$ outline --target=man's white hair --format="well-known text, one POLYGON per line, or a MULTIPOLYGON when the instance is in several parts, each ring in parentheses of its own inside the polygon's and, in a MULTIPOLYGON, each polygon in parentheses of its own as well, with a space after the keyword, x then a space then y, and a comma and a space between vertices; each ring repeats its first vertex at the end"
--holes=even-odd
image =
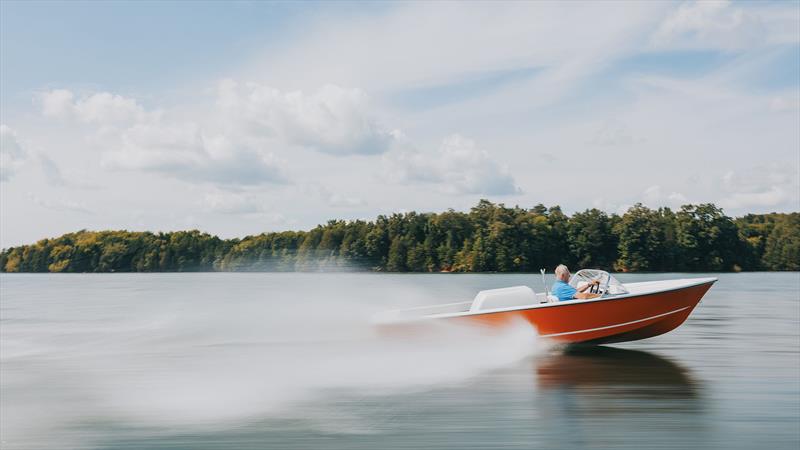
POLYGON ((556 278, 561 279, 566 275, 569 274, 569 270, 567 266, 563 264, 559 264, 555 269, 555 272, 556 278))

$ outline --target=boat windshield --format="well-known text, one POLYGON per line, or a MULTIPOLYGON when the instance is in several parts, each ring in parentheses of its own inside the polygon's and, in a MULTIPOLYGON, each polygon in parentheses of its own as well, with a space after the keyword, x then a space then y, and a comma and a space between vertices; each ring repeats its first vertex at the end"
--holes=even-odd
POLYGON ((571 277, 569 284, 573 287, 577 289, 590 282, 596 280, 600 280, 599 293, 603 296, 627 294, 628 290, 615 278, 607 272, 599 269, 581 269, 571 277))

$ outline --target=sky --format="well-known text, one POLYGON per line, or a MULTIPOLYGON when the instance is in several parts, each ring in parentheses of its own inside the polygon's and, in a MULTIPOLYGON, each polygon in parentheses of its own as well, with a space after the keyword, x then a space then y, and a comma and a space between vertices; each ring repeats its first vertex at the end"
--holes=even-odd
POLYGON ((467 210, 483 198, 511 206, 560 205, 567 214, 593 207, 619 214, 638 201, 651 207, 713 202, 733 217, 749 213, 800 211, 800 2, 526 2, 288 3, 246 2, 20 2, 3 0, 0 7, 0 247, 4 248, 83 229, 171 230, 198 229, 227 238, 288 229, 308 229, 332 219, 370 219, 393 212, 467 210))

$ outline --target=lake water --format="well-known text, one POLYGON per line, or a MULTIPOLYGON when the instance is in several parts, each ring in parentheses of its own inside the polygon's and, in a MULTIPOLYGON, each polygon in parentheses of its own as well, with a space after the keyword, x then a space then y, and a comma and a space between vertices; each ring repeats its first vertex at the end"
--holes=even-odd
MULTIPOLYGON (((401 339, 377 335, 368 320, 373 313, 392 308, 469 300, 477 290, 523 284, 542 291, 540 275, 232 274, 0 275, 0 436, 2 449, 54 448, 285 449, 395 449, 562 448, 615 449, 628 448, 797 449, 800 444, 800 273, 723 274, 685 324, 673 332, 648 340, 573 352, 549 348, 529 326, 519 326, 489 337, 471 329, 443 329, 429 336, 401 339)), ((681 274, 622 275, 622 282, 687 277, 681 274)))

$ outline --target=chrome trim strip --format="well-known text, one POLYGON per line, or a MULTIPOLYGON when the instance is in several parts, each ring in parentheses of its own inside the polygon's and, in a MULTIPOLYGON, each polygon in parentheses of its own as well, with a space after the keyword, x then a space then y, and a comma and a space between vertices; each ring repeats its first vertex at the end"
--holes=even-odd
POLYGON ((591 332, 596 331, 607 329, 614 328, 646 321, 662 317, 682 311, 689 308, 688 306, 682 308, 665 313, 629 322, 607 326, 589 329, 574 331, 558 333, 554 333, 545 335, 541 335, 540 337, 550 337, 583 333, 591 332))

